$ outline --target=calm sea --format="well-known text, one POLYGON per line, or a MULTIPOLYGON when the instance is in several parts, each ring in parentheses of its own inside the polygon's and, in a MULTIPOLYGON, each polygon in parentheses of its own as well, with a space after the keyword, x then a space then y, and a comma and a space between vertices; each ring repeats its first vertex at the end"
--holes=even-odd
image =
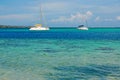
POLYGON ((47 31, 29 31, 29 29, 0 29, 0 80, 120 80, 120 28, 92 28, 87 31, 84 31, 78 30, 74 28, 52 28, 51 30, 47 31))

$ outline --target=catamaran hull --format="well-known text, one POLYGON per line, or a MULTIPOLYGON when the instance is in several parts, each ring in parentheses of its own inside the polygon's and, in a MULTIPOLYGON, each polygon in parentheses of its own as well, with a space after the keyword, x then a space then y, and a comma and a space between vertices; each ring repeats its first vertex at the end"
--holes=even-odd
POLYGON ((88 28, 86 27, 81 27, 77 29, 84 30, 88 30, 88 28))
POLYGON ((47 27, 40 27, 36 28, 31 28, 28 30, 49 30, 49 28, 47 27))

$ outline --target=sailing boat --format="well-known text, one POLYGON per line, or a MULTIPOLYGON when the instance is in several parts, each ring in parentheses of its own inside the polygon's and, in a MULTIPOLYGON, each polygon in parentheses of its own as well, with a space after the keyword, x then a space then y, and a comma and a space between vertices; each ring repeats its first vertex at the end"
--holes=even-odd
MULTIPOLYGON (((43 25, 41 24, 36 24, 35 26, 30 28, 29 30, 49 30, 49 27, 43 27, 43 25)), ((41 20, 42 24, 44 22, 43 19, 42 7, 40 7, 40 12, 41 20)))
MULTIPOLYGON (((78 29, 83 30, 88 30, 88 27, 84 25, 80 25, 79 24, 78 29)), ((87 20, 86 23, 87 25, 87 20)))
POLYGON ((87 26, 83 25, 79 25, 78 28, 78 29, 83 30, 88 30, 88 26, 87 28, 88 25, 87 20, 84 20, 84 22, 85 22, 87 26))
POLYGON ((88 27, 87 27, 83 25, 79 25, 78 28, 78 29, 83 30, 88 30, 88 27))

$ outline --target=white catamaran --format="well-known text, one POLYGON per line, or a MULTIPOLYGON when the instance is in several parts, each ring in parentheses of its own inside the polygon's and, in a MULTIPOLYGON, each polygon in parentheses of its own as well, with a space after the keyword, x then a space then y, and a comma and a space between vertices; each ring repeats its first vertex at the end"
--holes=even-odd
MULTIPOLYGON (((30 28, 29 30, 49 30, 49 27, 46 27, 45 26, 43 27, 43 25, 42 25, 44 23, 45 23, 43 19, 42 7, 40 7, 40 17, 41 17, 41 22, 42 24, 36 24, 35 26, 30 28)), ((45 25, 45 24, 44 25, 45 25)))
POLYGON ((88 27, 87 27, 83 25, 79 25, 78 28, 78 29, 83 30, 88 30, 88 27))
POLYGON ((86 26, 84 25, 79 25, 77 29, 82 30, 88 30, 88 24, 86 19, 82 19, 85 24, 86 22, 86 26))

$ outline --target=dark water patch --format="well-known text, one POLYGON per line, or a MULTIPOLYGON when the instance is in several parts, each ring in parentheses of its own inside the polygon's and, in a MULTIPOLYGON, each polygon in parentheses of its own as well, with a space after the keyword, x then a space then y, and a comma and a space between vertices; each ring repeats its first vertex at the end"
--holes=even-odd
POLYGON ((53 53, 66 52, 74 52, 76 50, 71 48, 63 49, 65 48, 61 49, 63 48, 59 49, 54 49, 50 48, 38 49, 35 48, 35 52, 42 52, 49 53, 53 53))
POLYGON ((2 72, 2 74, 0 71, 0 76, 2 76, 6 74, 6 72, 2 72))
POLYGON ((95 68, 101 69, 101 70, 113 73, 119 74, 120 76, 120 66, 109 66, 101 65, 103 66, 96 65, 95 68))
POLYGON ((33 40, 29 39, 26 39, 27 42, 29 40, 30 43, 35 43, 39 44, 37 43, 48 44, 52 44, 52 42, 50 40, 46 39, 42 40, 44 39, 31 39, 33 40))
POLYGON ((63 44, 59 43, 61 44, 58 44, 60 48, 61 47, 63 49, 69 50, 72 49, 76 50, 77 49, 85 49, 86 47, 81 45, 77 45, 77 43, 71 43, 67 42, 63 44))
POLYGON ((49 48, 47 49, 35 50, 35 52, 39 52, 52 53, 56 53, 61 51, 57 50, 50 49, 49 48))
POLYGON ((94 50, 98 50, 107 51, 114 51, 115 49, 114 48, 106 47, 100 47, 94 50))
POLYGON ((0 65, 7 63, 6 62, 6 60, 2 58, 0 58, 0 65))
POLYGON ((114 54, 120 56, 120 53, 119 53, 114 54))
POLYGON ((3 47, 9 47, 7 46, 14 47, 28 47, 30 45, 24 44, 19 44, 19 42, 17 43, 12 43, 8 42, 10 43, 0 43, 0 46, 3 47))
POLYGON ((55 69, 57 70, 64 71, 68 71, 69 72, 70 71, 74 73, 74 72, 79 73, 79 72, 83 74, 92 75, 101 76, 99 75, 103 75, 107 76, 106 75, 111 73, 109 72, 105 72, 98 69, 98 70, 94 68, 88 67, 79 67, 71 66, 67 68, 65 67, 60 67, 55 69))
POLYGON ((24 61, 24 57, 22 60, 18 61, 14 61, 11 59, 12 60, 4 59, 0 59, 0 68, 6 69, 6 70, 10 69, 15 70, 22 70, 20 71, 24 70, 23 71, 27 69, 29 67, 34 66, 33 63, 29 62, 30 61, 26 62, 24 61))
POLYGON ((120 79, 120 66, 112 66, 108 65, 110 66, 106 65, 92 65, 83 67, 69 66, 56 67, 52 68, 57 71, 59 71, 53 74, 52 73, 47 76, 49 76, 51 80, 56 80, 54 79, 59 80, 90 80, 88 79, 92 80, 90 79, 97 77, 98 79, 96 80, 108 80, 107 77, 109 76, 113 77, 118 78, 120 79))
POLYGON ((77 48, 82 49, 86 48, 87 47, 81 46, 74 45, 70 45, 65 47, 72 49, 72 48, 79 49, 77 48))
POLYGON ((73 76, 73 73, 68 73, 70 74, 63 72, 65 73, 59 73, 53 74, 49 73, 47 74, 48 78, 47 76, 48 80, 75 80, 86 79, 86 77, 82 75, 85 75, 83 74, 79 74, 75 75, 75 73, 73 76))
POLYGON ((108 54, 113 52, 107 51, 109 52, 105 51, 107 52, 101 52, 104 53, 108 53, 108 54))

